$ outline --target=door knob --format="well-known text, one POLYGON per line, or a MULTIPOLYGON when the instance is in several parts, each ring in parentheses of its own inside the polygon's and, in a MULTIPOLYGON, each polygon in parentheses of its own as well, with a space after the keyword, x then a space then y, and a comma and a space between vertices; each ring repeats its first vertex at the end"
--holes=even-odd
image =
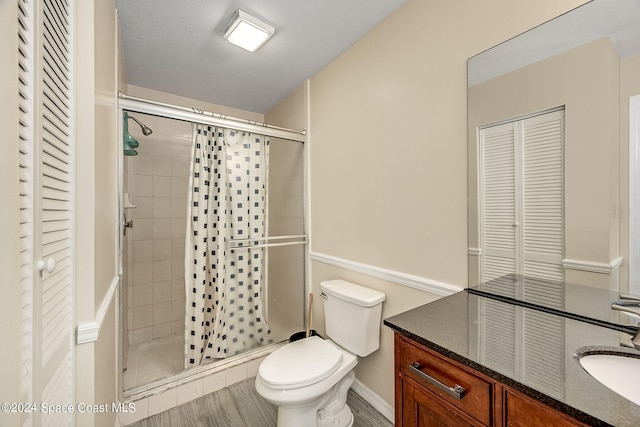
POLYGON ((46 260, 42 259, 40 259, 37 263, 37 265, 38 271, 43 272, 45 269, 48 273, 52 273, 55 270, 56 262, 54 258, 49 256, 46 260))

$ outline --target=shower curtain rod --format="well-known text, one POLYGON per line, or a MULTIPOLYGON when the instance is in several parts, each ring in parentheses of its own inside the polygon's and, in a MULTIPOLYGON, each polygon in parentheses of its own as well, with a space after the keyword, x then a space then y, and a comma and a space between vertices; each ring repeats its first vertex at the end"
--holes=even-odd
POLYGON ((125 110, 180 120, 189 122, 206 124, 244 131, 246 131, 283 139, 305 143, 306 141, 306 130, 295 130, 273 126, 262 123, 227 116, 192 108, 183 107, 155 101, 130 96, 119 92, 119 107, 125 110))

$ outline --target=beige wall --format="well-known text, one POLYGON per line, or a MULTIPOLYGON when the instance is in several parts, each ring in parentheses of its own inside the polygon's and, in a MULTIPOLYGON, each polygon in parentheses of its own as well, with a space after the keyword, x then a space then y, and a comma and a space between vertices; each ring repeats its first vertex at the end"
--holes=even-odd
MULTIPOLYGON (((310 147, 312 251, 464 287, 467 282, 467 213, 466 62, 467 58, 578 5, 585 1, 554 1, 496 0, 480 2, 408 0, 406 4, 311 79, 311 138, 310 147)), ((384 331, 379 353, 359 363, 357 378, 392 405, 392 342, 390 333, 384 331)), ((422 304, 435 296, 363 276, 352 279, 357 283, 378 288, 388 296, 384 306, 408 308, 422 304)), ((312 287, 317 296, 319 282, 327 278, 348 278, 353 273, 314 262, 312 266, 312 287)), ((314 306, 314 320, 321 316, 320 304, 314 306)))
MULTIPOLYGON (((95 395, 94 400, 95 404, 106 404, 110 406, 112 402, 118 402, 119 398, 118 384, 119 380, 118 368, 117 351, 118 347, 117 342, 118 338, 117 323, 118 323, 117 298, 114 298, 105 315, 100 332, 99 339, 95 344, 95 360, 94 364, 95 374, 94 380, 95 384, 95 395)), ((109 412, 95 414, 94 426, 114 427, 115 423, 116 413, 109 412)), ((84 396, 77 396, 77 400, 84 402, 84 396)), ((76 425, 89 425, 78 421, 76 425)))
MULTIPOLYGON (((98 339, 95 343, 82 344, 76 347, 76 401, 103 404, 118 401, 117 383, 118 373, 117 367, 116 297, 110 297, 109 290, 118 274, 117 251, 118 227, 117 216, 117 161, 118 147, 116 114, 117 90, 117 64, 115 4, 112 0, 77 4, 76 53, 76 239, 76 323, 95 321, 99 310, 106 310, 98 339)), ((114 425, 116 415, 111 413, 98 416, 77 413, 76 422, 85 425, 114 425)))
POLYGON ((620 230, 620 254, 623 258, 620 273, 621 291, 628 292, 629 271, 628 267, 629 247, 629 173, 629 97, 640 94, 640 80, 638 77, 640 74, 640 55, 637 55, 621 60, 620 65, 620 103, 619 107, 620 115, 620 201, 621 207, 620 230))
MULTIPOLYGON (((94 3, 89 1, 77 4, 75 17, 76 27, 76 36, 75 93, 76 134, 75 169, 76 176, 75 187, 76 194, 82 194, 82 198, 76 198, 75 215, 75 254, 82 254, 82 263, 75 262, 75 323, 92 322, 95 318, 95 262, 94 230, 95 224, 95 178, 93 173, 95 160, 94 153, 94 93, 95 87, 94 78, 94 3), (77 286, 80 282, 85 286, 77 286)), ((75 396, 81 396, 84 402, 93 402, 95 395, 95 345, 91 343, 75 347, 75 396)), ((87 414, 82 416, 76 416, 76 423, 80 424, 93 425, 93 415, 87 414)))
POLYGON ((264 119, 269 125, 282 127, 295 130, 306 130, 309 128, 308 119, 308 99, 309 81, 305 81, 280 101, 266 113, 264 119))
MULTIPOLYGON (((469 88, 468 100, 469 148, 470 159, 475 159, 475 137, 478 127, 561 106, 565 107, 565 259, 608 264, 619 255, 617 216, 612 214, 618 210, 618 86, 618 58, 614 47, 608 38, 603 38, 469 88)), ((607 274, 580 272, 566 269, 566 281, 609 287, 611 278, 607 274)), ((470 183, 470 213, 477 210, 475 186, 472 176, 476 176, 475 161, 469 161, 470 183)), ((477 223, 470 223, 470 247, 477 247, 477 223)))
POLYGON ((113 279, 118 273, 117 264, 118 224, 115 220, 118 210, 118 197, 117 160, 119 153, 117 133, 117 65, 115 4, 113 0, 95 2, 94 21, 95 38, 94 42, 95 98, 94 126, 95 156, 95 231, 96 235, 95 248, 96 263, 95 267, 96 285, 95 301, 97 309, 101 305, 106 292, 113 279))
MULTIPOLYGON (((118 31, 115 10, 115 2, 111 0, 105 1, 94 1, 95 97, 95 127, 94 131, 95 187, 95 301, 96 311, 107 309, 101 328, 99 338, 95 345, 95 402, 99 404, 109 404, 118 400, 118 385, 117 304, 117 295, 109 300, 109 289, 119 273, 118 246, 119 239, 118 206, 118 166, 119 146, 117 116, 118 61, 119 57, 117 38, 118 31)), ((115 422, 115 413, 96 414, 94 426, 112 426, 115 422)))

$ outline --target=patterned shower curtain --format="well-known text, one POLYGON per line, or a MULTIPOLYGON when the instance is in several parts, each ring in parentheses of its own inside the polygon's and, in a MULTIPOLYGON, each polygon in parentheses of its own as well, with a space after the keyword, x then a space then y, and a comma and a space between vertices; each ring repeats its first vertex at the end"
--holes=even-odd
MULTIPOLYGON (((269 140, 264 136, 234 130, 194 124, 189 187, 189 218, 187 226, 185 265, 186 299, 185 364, 187 368, 212 360, 234 355, 268 342, 270 332, 263 312, 264 248, 244 248, 231 250, 227 247, 232 240, 265 238, 265 223, 269 140)), ((265 241, 249 241, 242 244, 259 244, 265 241)))

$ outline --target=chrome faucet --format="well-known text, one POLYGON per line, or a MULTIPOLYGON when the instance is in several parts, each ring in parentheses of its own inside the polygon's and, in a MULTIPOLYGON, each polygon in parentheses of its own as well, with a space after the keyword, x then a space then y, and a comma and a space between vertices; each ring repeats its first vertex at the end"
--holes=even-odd
MULTIPOLYGON (((640 318, 640 298, 634 296, 626 295, 621 295, 619 299, 611 304, 612 310, 620 311, 633 316, 640 318)), ((635 334, 633 334, 631 338, 631 342, 636 349, 640 350, 640 329, 639 327, 635 334)))

